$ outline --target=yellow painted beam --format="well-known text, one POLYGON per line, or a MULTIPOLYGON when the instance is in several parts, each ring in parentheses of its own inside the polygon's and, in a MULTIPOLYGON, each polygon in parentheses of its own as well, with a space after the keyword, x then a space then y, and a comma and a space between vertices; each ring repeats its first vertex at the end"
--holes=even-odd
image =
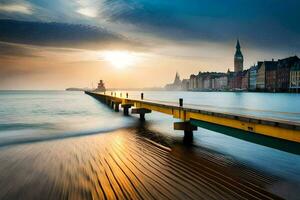
POLYGON ((296 142, 300 143, 300 125, 298 124, 288 123, 271 119, 263 120, 258 119, 250 116, 244 116, 240 115, 216 112, 210 112, 201 110, 189 109, 176 106, 167 105, 159 103, 140 100, 128 99, 115 97, 101 94, 93 93, 89 93, 90 95, 105 99, 106 100, 120 101, 124 104, 133 104, 137 108, 144 108, 166 114, 171 115, 176 118, 186 121, 193 119, 220 125, 233 128, 264 135, 282 139, 296 142), (282 123, 282 127, 277 125, 282 123), (268 123, 263 123, 262 121, 266 121, 268 123))
POLYGON ((212 123, 229 127, 243 130, 259 134, 261 134, 277 138, 283 139, 300 143, 300 130, 288 129, 276 126, 269 125, 256 123, 246 122, 234 119, 230 119, 226 118, 207 115, 199 113, 188 112, 187 115, 188 115, 188 119, 194 119, 212 123))

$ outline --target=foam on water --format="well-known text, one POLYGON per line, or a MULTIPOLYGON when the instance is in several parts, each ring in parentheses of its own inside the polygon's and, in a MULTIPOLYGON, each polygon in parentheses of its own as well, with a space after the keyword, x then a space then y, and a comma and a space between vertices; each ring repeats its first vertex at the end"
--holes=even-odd
POLYGON ((7 144, 46 139, 65 137, 75 135, 89 134, 91 133, 108 131, 130 126, 135 121, 130 118, 117 117, 116 113, 110 111, 106 106, 101 104, 92 98, 89 98, 81 92, 47 91, 2 91, 0 94, 0 147, 7 144))

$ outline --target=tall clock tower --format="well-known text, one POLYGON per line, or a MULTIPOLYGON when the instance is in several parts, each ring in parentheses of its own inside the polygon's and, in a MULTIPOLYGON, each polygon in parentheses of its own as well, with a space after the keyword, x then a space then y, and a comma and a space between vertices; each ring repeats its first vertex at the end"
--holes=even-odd
POLYGON ((243 56, 242 54, 240 45, 239 40, 237 40, 236 49, 236 51, 234 57, 234 72, 238 72, 243 71, 243 60, 244 62, 243 56))

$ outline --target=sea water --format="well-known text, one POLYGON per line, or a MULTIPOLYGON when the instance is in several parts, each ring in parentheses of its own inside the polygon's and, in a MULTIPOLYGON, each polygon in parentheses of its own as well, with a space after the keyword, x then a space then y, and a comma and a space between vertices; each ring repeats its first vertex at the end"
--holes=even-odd
MULTIPOLYGON (((123 117, 122 113, 117 113, 113 111, 107 106, 82 92, 52 91, 0 91, 0 148, 7 148, 20 144, 38 142, 49 140, 61 140, 68 137, 75 137, 96 134, 104 134, 117 129, 129 127, 135 127, 138 121, 138 117, 123 117)), ((145 100, 153 100, 157 101, 177 103, 179 98, 184 98, 184 106, 198 106, 199 108, 230 112, 240 114, 247 114, 260 117, 266 117, 299 122, 300 120, 300 94, 246 93, 216 92, 182 92, 146 91, 144 95, 145 100)), ((300 156, 292 153, 285 152, 245 141, 205 129, 200 128, 194 134, 193 148, 206 148, 221 153, 246 165, 272 174, 294 182, 300 185, 300 156)), ((177 120, 160 113, 154 112, 146 116, 148 127, 152 131, 162 135, 171 140, 177 141, 181 141, 183 135, 182 131, 173 131, 173 122, 177 120)), ((139 99, 141 91, 128 91, 129 98, 135 98, 139 99)), ((122 91, 123 98, 125 95, 126 91, 122 91)), ((117 91, 117 95, 120 95, 121 91, 117 91)))

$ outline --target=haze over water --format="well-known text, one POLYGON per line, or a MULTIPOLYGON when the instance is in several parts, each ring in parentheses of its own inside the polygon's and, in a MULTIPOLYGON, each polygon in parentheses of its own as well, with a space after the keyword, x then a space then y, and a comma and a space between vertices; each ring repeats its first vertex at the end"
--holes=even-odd
MULTIPOLYGON (((151 197, 151 190, 158 192, 154 198, 162 197, 155 186, 154 182, 164 185, 162 180, 151 180, 152 177, 167 175, 166 180, 175 181, 172 186, 166 186, 166 196, 171 198, 173 189, 181 192, 172 197, 188 197, 197 199, 206 195, 212 195, 211 199, 219 196, 211 192, 216 190, 212 184, 212 190, 207 189, 200 193, 197 184, 190 188, 184 182, 188 170, 198 169, 194 172, 201 171, 200 158, 204 158, 228 167, 233 171, 232 166, 242 166, 246 171, 239 172, 243 177, 247 175, 247 179, 255 180, 269 191, 287 198, 290 190, 297 191, 300 187, 300 156, 245 141, 211 131, 199 128, 194 134, 193 146, 186 147, 182 142, 183 132, 173 130, 174 119, 168 116, 154 112, 146 116, 146 123, 141 125, 137 117, 123 117, 122 113, 115 113, 106 106, 82 92, 48 91, 0 91, 0 146, 1 176, 0 195, 1 199, 8 199, 19 198, 23 195, 29 198, 40 198, 39 194, 48 193, 48 198, 80 196, 84 198, 104 195, 117 195, 107 193, 108 189, 102 188, 101 193, 94 179, 103 176, 91 173, 100 173, 102 168, 106 171, 111 167, 117 167, 110 162, 118 162, 120 168, 130 170, 119 175, 117 169, 110 169, 116 172, 115 177, 121 185, 117 187, 111 182, 113 188, 124 187, 128 193, 122 192, 118 195, 139 194, 143 197, 151 197), (162 166, 179 167, 185 161, 190 160, 175 178, 162 166), (136 178, 127 175, 141 173, 140 169, 145 172, 149 170, 152 175, 142 174, 136 178), (154 165, 152 169, 144 168, 146 163, 154 165), (121 181, 126 179, 132 181, 133 185, 121 181), (143 161, 137 156, 146 155, 143 161), (33 188, 37 188, 38 192, 32 193, 33 188), (59 193, 63 188, 68 193, 59 193), (141 186, 140 181, 148 186, 141 186), (177 183, 184 184, 177 187, 177 183), (25 189, 22 184, 28 185, 25 189), (164 166, 164 162, 170 163, 164 166)), ((177 102, 178 98, 184 96, 184 104, 198 105, 209 110, 216 104, 216 109, 231 112, 278 118, 300 122, 299 95, 295 94, 226 93, 167 92, 152 92, 144 92, 145 99, 173 102, 177 102)), ((140 92, 129 91, 129 98, 139 98, 140 92)), ((231 198, 234 194, 229 191, 226 195, 231 198)), ((98 180, 106 187, 105 180, 98 180)), ((193 179, 189 181, 200 181, 193 179)))

